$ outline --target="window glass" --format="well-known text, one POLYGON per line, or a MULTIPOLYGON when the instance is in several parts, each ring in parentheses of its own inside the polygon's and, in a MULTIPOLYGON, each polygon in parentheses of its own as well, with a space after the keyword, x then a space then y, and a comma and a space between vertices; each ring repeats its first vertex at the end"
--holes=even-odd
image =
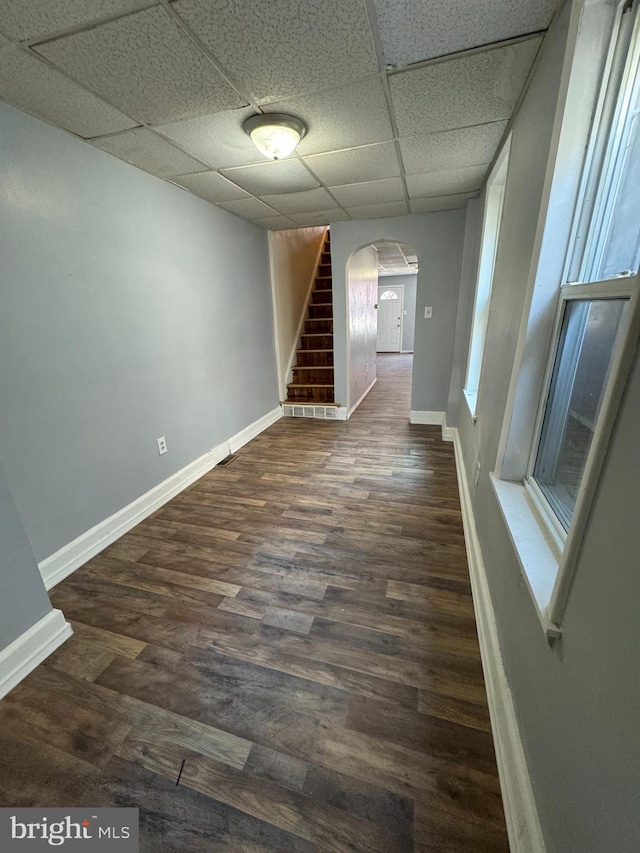
MULTIPOLYGON (((607 137, 606 146, 601 147, 601 164, 595 192, 595 201, 587 236, 585 266, 580 277, 583 282, 593 282, 632 274, 638 271, 640 256, 640 44, 637 19, 630 45, 626 46, 620 75, 614 75, 608 95, 610 105, 604 110, 612 113, 611 125, 602 129, 607 137)), ((633 21, 630 17, 624 24, 630 26, 633 21)))
POLYGON ((467 371, 464 389, 472 412, 475 412, 487 334, 495 264, 497 253, 510 148, 510 136, 487 183, 479 264, 467 371))
POLYGON ((533 476, 564 528, 568 530, 572 517, 607 380, 619 328, 628 299, 573 300, 566 302, 560 337, 533 476))

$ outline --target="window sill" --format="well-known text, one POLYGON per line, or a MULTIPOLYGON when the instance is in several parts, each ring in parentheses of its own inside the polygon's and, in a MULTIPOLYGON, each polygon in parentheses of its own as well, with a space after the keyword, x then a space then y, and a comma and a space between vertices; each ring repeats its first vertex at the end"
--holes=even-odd
POLYGON ((475 425, 477 418, 476 414, 477 400, 477 391, 469 391, 464 388, 463 393, 464 399, 466 400, 467 406, 472 420, 475 425))
POLYGON ((492 474, 491 481, 526 583, 532 597, 542 627, 548 639, 557 639, 560 635, 560 628, 549 620, 547 613, 559 568, 559 559, 547 533, 543 528, 531 504, 523 484, 499 479, 492 474))

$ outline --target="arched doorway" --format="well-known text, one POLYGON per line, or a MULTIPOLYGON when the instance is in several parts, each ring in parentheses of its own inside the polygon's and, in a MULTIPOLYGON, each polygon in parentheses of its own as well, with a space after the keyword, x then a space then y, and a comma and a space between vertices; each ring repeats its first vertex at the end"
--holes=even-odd
POLYGON ((416 252, 408 244, 388 239, 380 239, 359 248, 351 253, 347 260, 345 276, 346 314, 346 357, 348 416, 354 411, 376 382, 378 359, 392 353, 413 353, 418 265, 416 252))
POLYGON ((413 352, 418 265, 417 256, 412 247, 402 242, 387 240, 382 240, 372 244, 378 255, 378 281, 377 352, 413 352))

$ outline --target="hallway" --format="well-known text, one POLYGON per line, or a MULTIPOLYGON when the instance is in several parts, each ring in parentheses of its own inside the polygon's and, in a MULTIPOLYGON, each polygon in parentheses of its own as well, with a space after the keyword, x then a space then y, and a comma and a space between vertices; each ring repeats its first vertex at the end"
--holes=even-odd
POLYGON ((140 811, 141 850, 156 853, 377 851, 381 853, 481 853, 508 850, 468 577, 452 445, 441 442, 440 428, 409 425, 412 355, 378 356, 378 381, 348 423, 284 418, 241 449, 231 465, 214 469, 55 588, 51 600, 73 624, 74 636, 0 703, 0 806, 138 806, 140 811))

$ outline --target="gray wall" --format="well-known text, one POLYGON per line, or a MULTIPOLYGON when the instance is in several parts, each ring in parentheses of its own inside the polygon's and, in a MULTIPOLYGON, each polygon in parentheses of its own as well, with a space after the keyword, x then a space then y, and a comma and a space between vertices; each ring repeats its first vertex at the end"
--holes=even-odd
POLYGON ((448 399, 456 322, 456 313, 465 224, 465 210, 453 210, 384 219, 335 223, 331 225, 331 242, 334 297, 334 339, 336 374, 336 401, 346 400, 346 349, 347 341, 345 275, 346 264, 350 255, 361 248, 379 240, 388 239, 404 243, 415 250, 418 258, 417 297, 412 395, 412 410, 429 411, 445 411, 448 399), (424 320, 424 306, 433 306, 433 320, 424 320))
POLYGON ((377 317, 376 312, 378 271, 377 270, 377 251, 371 246, 362 249, 350 258, 347 264, 347 284, 349 347, 348 359, 349 367, 349 389, 347 403, 349 408, 357 404, 376 378, 377 317))
MULTIPOLYGON (((547 644, 488 478, 495 463, 535 235, 567 35, 568 8, 546 40, 540 66, 513 127, 513 139, 500 246, 498 252, 484 366, 480 384, 475 427, 459 394, 460 434, 480 542, 494 606, 502 650, 549 853, 631 853, 640 849, 640 813, 636 804, 640 778, 640 658, 638 654, 640 595, 640 444, 637 437, 640 420, 640 367, 637 363, 620 412, 592 511, 563 624, 563 640, 553 649, 547 644), (482 464, 479 485, 473 486, 476 457, 482 464)), ((478 209, 471 208, 467 255, 477 256, 478 209)), ((467 306, 473 295, 474 275, 463 276, 467 306)), ((460 347, 458 374, 466 364, 466 348, 460 347)), ((462 312, 460 327, 469 326, 468 312, 462 312)))
POLYGON ((0 305, 0 450, 10 487, 37 559, 41 560, 278 405, 267 232, 10 107, 0 104, 0 235, 2 263, 0 305), (168 453, 160 458, 155 444, 159 435, 167 438, 168 453))
POLYGON ((406 352, 412 352, 414 348, 416 317, 417 275, 411 274, 409 275, 381 276, 378 280, 378 286, 383 288, 388 286, 393 287, 401 285, 404 287, 404 301, 403 308, 404 314, 402 334, 401 349, 406 352))
POLYGON ((7 484, 4 472, 0 465, 0 651, 36 623, 52 609, 32 551, 7 484))

